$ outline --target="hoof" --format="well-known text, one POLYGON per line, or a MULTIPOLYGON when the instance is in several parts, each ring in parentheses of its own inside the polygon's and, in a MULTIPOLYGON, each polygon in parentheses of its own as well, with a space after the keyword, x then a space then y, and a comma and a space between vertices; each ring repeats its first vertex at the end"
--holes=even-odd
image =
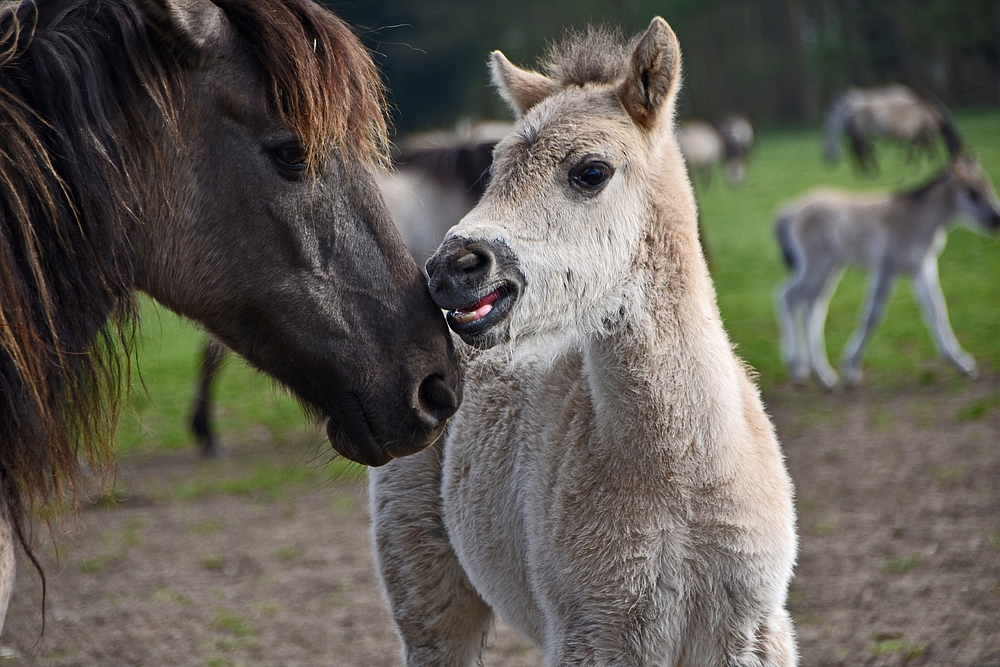
POLYGON ((817 374, 817 378, 821 386, 828 392, 836 392, 839 388, 839 378, 836 373, 829 374, 823 373, 825 374, 817 374))
POLYGON ((963 375, 968 379, 975 379, 978 375, 976 361, 969 355, 964 355, 952 360, 954 364, 962 375, 963 375))

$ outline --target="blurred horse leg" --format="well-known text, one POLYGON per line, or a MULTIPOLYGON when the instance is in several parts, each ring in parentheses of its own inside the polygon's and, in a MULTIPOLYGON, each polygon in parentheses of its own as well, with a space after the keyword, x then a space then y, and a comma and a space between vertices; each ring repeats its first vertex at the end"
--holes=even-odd
POLYGON ((842 367, 844 372, 845 383, 849 386, 858 386, 862 378, 861 366, 865 347, 872 333, 884 315, 885 305, 891 292, 891 288, 895 279, 895 274, 885 269, 880 268, 874 271, 871 277, 867 300, 856 330, 845 348, 842 367))
POLYGON ((807 296, 804 312, 808 353, 813 374, 825 389, 830 390, 835 388, 839 378, 837 373, 830 364, 826 353, 825 336, 825 325, 829 304, 841 276, 834 270, 817 275, 810 283, 812 288, 807 296))
POLYGON ((211 391, 215 377, 226 354, 226 348, 213 337, 209 337, 204 347, 200 371, 200 377, 194 410, 191 420, 191 428, 200 447, 202 456, 208 458, 218 456, 222 453, 216 441, 211 422, 211 391))
POLYGON ((13 532, 7 520, 0 515, 0 631, 2 631, 7 610, 14 587, 16 562, 15 555, 16 546, 13 532))
POLYGON ((950 362, 963 374, 973 378, 977 375, 975 359, 962 348, 950 324, 945 299, 940 284, 938 273, 937 258, 930 255, 924 262, 919 271, 913 276, 912 287, 919 303, 926 323, 932 334, 935 345, 940 355, 950 362))

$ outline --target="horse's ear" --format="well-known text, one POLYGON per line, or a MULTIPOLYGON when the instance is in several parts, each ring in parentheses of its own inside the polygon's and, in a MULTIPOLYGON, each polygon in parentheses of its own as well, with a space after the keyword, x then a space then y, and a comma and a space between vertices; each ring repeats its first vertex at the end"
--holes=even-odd
POLYGON ((490 67, 492 80, 500 95, 519 119, 523 114, 557 90, 558 85, 555 81, 544 75, 533 71, 521 69, 512 64, 500 51, 494 51, 491 55, 490 67))
POLYGON ((674 101, 680 80, 680 48, 676 36, 665 20, 655 16, 645 34, 637 42, 631 55, 628 72, 617 90, 618 96, 629 115, 641 126, 650 128, 662 117, 672 118, 674 101))
POLYGON ((222 9, 208 0, 136 0, 136 5, 163 37, 176 46, 202 53, 219 41, 225 29, 227 20, 222 9))

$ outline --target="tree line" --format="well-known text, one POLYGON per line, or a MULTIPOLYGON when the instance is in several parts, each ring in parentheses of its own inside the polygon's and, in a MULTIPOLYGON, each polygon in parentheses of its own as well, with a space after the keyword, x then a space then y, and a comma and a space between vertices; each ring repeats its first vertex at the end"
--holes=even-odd
POLYGON ((819 119, 833 95, 847 86, 902 82, 953 107, 1000 106, 1000 3, 995 0, 657 0, 579 0, 547 3, 536 0, 507 0, 501 3, 475 3, 464 0, 326 0, 326 4, 353 25, 376 57, 390 87, 395 125, 400 132, 447 127, 462 118, 507 118, 507 112, 489 88, 486 63, 489 52, 499 48, 515 63, 532 67, 548 42, 556 40, 568 30, 596 23, 618 27, 628 36, 643 30, 654 14, 666 18, 679 36, 684 56, 685 85, 680 115, 714 117, 731 112, 744 113, 757 123, 794 123, 819 119))

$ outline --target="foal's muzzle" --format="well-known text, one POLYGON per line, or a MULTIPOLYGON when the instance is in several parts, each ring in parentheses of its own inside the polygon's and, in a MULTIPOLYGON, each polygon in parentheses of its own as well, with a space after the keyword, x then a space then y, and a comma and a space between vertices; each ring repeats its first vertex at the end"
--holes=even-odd
POLYGON ((446 311, 447 324, 468 344, 484 349, 509 340, 508 317, 514 304, 524 290, 525 280, 513 251, 503 241, 495 240, 490 241, 474 240, 454 235, 444 243, 426 265, 431 296, 437 305, 446 311))

